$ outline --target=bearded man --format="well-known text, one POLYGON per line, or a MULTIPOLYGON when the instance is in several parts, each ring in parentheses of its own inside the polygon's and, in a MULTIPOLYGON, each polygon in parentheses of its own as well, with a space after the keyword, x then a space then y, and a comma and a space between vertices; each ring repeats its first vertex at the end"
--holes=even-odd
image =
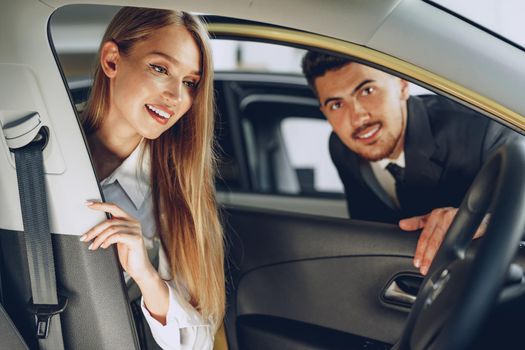
POLYGON ((373 68, 341 57, 314 52, 308 52, 303 59, 303 72, 319 100, 321 110, 333 128, 329 144, 330 153, 344 186, 350 217, 354 219, 395 223, 405 230, 423 229, 415 252, 414 265, 425 274, 462 200, 474 178, 489 155, 500 146, 514 138, 518 134, 480 114, 444 97, 434 95, 410 96, 408 81, 373 68))

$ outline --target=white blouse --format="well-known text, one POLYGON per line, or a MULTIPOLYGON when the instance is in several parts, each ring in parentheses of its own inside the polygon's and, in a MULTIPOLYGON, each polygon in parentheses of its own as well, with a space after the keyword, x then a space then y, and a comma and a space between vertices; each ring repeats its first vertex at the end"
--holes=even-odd
MULTIPOLYGON (((114 203, 121 207, 126 212, 140 221, 145 244, 150 258, 158 256, 158 271, 161 278, 165 280, 169 290, 169 307, 166 318, 166 324, 163 325, 151 316, 144 304, 143 297, 141 301, 142 311, 148 323, 154 338, 158 345, 164 349, 178 350, 201 349, 212 349, 214 336, 210 322, 203 321, 200 315, 188 302, 189 297, 182 283, 177 283, 172 279, 168 260, 157 235, 155 221, 153 215, 153 206, 149 175, 150 171, 149 153, 147 152, 141 157, 143 142, 136 148, 111 175, 100 182, 106 201, 114 203)), ((126 282, 130 283, 130 277, 125 273, 126 282)))

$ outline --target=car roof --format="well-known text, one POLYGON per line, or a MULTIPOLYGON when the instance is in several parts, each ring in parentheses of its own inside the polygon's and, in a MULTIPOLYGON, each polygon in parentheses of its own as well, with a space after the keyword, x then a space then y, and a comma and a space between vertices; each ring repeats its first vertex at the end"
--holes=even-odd
MULTIPOLYGON (((518 114, 525 115, 525 101, 521 97, 521 93, 525 88, 525 65, 522 64, 525 52, 454 16, 430 4, 420 0, 375 0, 359 1, 335 0, 324 2, 321 7, 317 1, 291 0, 243 0, 235 1, 183 0, 174 4, 169 1, 154 0, 146 2, 148 7, 172 7, 200 13, 207 13, 282 26, 319 34, 332 38, 340 39, 366 47, 402 60, 441 76, 466 88, 497 101, 518 114)), ((41 0, 46 4, 57 7, 76 2, 69 0, 41 0)), ((110 1, 111 5, 130 5, 130 1, 110 1)), ((101 1, 90 1, 90 3, 109 4, 101 1)), ((137 5, 141 2, 132 2, 137 5)))

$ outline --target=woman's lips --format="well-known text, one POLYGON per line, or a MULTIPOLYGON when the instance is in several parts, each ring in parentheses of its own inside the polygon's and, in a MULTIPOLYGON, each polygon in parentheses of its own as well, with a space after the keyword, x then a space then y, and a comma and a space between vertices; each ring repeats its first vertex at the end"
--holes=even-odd
POLYGON ((152 105, 146 104, 145 107, 147 111, 156 121, 162 125, 165 125, 169 120, 172 115, 171 112, 166 111, 165 109, 159 106, 152 105))
POLYGON ((352 134, 353 139, 361 142, 368 143, 373 142, 377 138, 382 127, 382 123, 378 122, 379 123, 369 124, 362 126, 352 134))

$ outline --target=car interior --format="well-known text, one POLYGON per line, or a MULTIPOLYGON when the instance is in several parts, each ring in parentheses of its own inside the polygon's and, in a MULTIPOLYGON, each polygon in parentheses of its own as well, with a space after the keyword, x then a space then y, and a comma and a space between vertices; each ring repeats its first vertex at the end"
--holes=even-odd
MULTIPOLYGON (((216 187, 227 243, 227 311, 223 326, 216 336, 216 349, 242 350, 247 349, 440 349, 445 344, 460 344, 462 349, 520 348, 525 296, 523 273, 525 266, 525 245, 521 244, 524 221, 520 214, 525 208, 525 183, 519 179, 525 164, 525 148, 518 145, 501 151, 486 166, 461 207, 466 220, 452 228, 438 262, 458 265, 472 273, 472 286, 464 287, 468 274, 455 275, 443 304, 431 305, 416 296, 433 294, 427 291, 444 280, 444 276, 423 277, 411 263, 419 234, 402 231, 395 225, 354 220, 349 217, 341 183, 320 184, 319 165, 295 163, 290 142, 310 140, 314 136, 287 138, 298 133, 295 127, 287 134, 283 125, 291 120, 312 123, 314 132, 327 127, 321 146, 327 158, 329 130, 316 98, 300 74, 253 71, 219 71, 215 73, 217 151, 220 159, 216 187), (465 228, 474 230, 487 210, 494 214, 494 232, 472 243, 465 228)), ((106 24, 118 7, 99 5, 72 5, 58 8, 45 25, 61 82, 44 88, 57 90, 56 98, 69 99, 65 118, 57 120, 47 114, 41 85, 29 67, 0 64, 1 89, 0 98, 0 136, 1 191, 10 205, 0 212, 0 305, 0 325, 1 347, 12 349, 40 348, 34 314, 26 306, 33 295, 31 265, 28 260, 17 189, 8 191, 6 184, 16 182, 17 170, 5 136, 11 124, 32 111, 40 111, 39 124, 48 128, 47 145, 42 151, 48 191, 53 208, 70 205, 81 214, 56 220, 61 214, 51 209, 49 226, 51 234, 57 294, 67 299, 67 307, 59 314, 64 349, 150 349, 139 334, 116 253, 112 250, 89 251, 77 234, 105 218, 101 215, 85 214, 82 200, 101 198, 102 194, 78 118, 91 89, 89 77, 68 73, 66 66, 75 56, 61 54, 58 28, 65 23, 74 23, 81 14, 106 24), (67 137, 56 132, 57 127, 69 130, 67 137), (69 196, 71 203, 52 202, 69 196)), ((213 40, 255 41, 305 50, 311 49, 346 56, 410 81, 419 93, 439 93, 479 112, 479 118, 491 118, 522 134, 511 118, 501 119, 496 108, 492 114, 463 89, 443 88, 433 75, 416 75, 417 68, 401 63, 349 45, 346 51, 328 45, 342 41, 261 22, 245 21, 225 16, 206 16, 213 40)), ((77 58, 90 63, 88 52, 80 50, 77 58)), ((307 146, 293 145, 303 153, 307 146)))

